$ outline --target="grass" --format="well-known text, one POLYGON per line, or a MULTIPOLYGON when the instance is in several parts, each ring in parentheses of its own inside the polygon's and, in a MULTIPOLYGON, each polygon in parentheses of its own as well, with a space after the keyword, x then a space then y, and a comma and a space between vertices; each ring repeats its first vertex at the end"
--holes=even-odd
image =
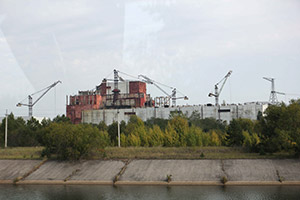
MULTIPOLYGON (((261 155, 258 153, 249 153, 242 148, 224 147, 130 147, 124 148, 112 147, 108 147, 104 149, 99 149, 93 152, 92 151, 91 159, 274 159, 289 158, 293 158, 293 156, 287 152, 283 152, 271 154, 261 155)), ((16 147, 12 148, 0 148, 0 159, 42 159, 40 155, 44 147, 16 147)), ((55 155, 51 158, 55 159, 55 155)))
POLYGON ((123 148, 113 147, 109 147, 102 150, 95 151, 93 155, 93 159, 97 159, 101 158, 106 159, 263 159, 270 158, 268 159, 281 158, 292 158, 293 156, 288 153, 284 152, 272 154, 261 155, 258 153, 250 153, 246 152, 244 148, 222 147, 131 147, 123 148))
POLYGON ((28 160, 37 159, 42 159, 41 156, 41 151, 42 151, 44 147, 9 147, 7 148, 0 148, 0 159, 30 159, 28 160))

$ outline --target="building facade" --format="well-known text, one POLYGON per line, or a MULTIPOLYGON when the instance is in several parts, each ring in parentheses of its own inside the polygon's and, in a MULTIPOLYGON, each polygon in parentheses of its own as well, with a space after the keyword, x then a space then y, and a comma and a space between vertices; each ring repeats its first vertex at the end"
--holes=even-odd
POLYGON ((87 110, 98 110, 134 108, 141 108, 154 106, 154 102, 151 98, 149 94, 146 93, 146 83, 139 81, 119 81, 116 87, 114 82, 110 82, 104 79, 100 85, 96 86, 96 90, 92 91, 79 91, 77 95, 67 97, 67 105, 66 112, 67 116, 71 119, 72 123, 77 124, 82 122, 82 113, 87 110))
POLYGON ((110 109, 86 110, 82 111, 82 123, 87 123, 98 124, 103 120, 108 126, 114 122, 124 120, 125 122, 129 121, 131 115, 136 115, 144 121, 152 118, 156 118, 169 119, 170 115, 174 112, 180 111, 188 117, 192 115, 193 112, 197 112, 200 116, 201 119, 208 118, 212 118, 219 119, 228 123, 234 119, 241 118, 245 118, 253 120, 257 119, 258 112, 264 113, 268 106, 268 103, 260 103, 235 104, 222 106, 204 105, 185 106, 167 107, 152 107, 116 109, 110 109))

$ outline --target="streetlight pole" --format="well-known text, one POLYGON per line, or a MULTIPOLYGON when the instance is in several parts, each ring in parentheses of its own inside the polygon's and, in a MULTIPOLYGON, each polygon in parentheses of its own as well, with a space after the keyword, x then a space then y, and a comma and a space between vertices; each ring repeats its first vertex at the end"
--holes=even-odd
POLYGON ((6 109, 6 114, 5 127, 5 148, 7 148, 7 135, 8 121, 8 112, 6 109))
POLYGON ((119 109, 117 112, 117 117, 118 131, 118 147, 120 147, 120 129, 119 116, 119 109))

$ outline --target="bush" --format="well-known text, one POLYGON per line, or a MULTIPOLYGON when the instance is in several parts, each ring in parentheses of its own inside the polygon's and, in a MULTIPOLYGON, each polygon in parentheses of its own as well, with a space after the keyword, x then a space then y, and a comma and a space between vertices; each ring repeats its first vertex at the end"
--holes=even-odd
POLYGON ((53 123, 48 126, 45 130, 45 149, 42 154, 49 157, 53 154, 56 154, 58 159, 65 160, 77 160, 81 158, 86 157, 93 149, 98 148, 103 148, 111 143, 110 142, 109 137, 107 132, 100 131, 95 127, 86 124, 72 125, 73 124, 62 122, 64 123, 53 123))
POLYGON ((170 174, 169 173, 166 177, 166 180, 169 184, 172 180, 172 175, 170 174))
POLYGON ((226 184, 228 181, 227 177, 225 176, 224 175, 221 179, 221 183, 224 184, 226 184))
POLYGON ((200 158, 204 158, 205 156, 203 152, 201 152, 200 157, 200 158))

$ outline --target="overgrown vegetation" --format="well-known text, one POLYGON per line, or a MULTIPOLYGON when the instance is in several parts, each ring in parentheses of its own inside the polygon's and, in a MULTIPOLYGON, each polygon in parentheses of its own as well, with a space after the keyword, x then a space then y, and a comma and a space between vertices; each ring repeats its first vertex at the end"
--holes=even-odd
MULTIPOLYGON (((157 147, 162 148, 185 147, 195 148, 227 146, 241 148, 250 152, 264 156, 271 154, 277 154, 281 152, 288 153, 290 155, 300 155, 300 100, 297 101, 293 100, 289 105, 283 104, 269 106, 264 114, 259 113, 257 120, 241 119, 234 119, 228 125, 212 118, 202 119, 198 112, 194 112, 191 116, 187 117, 180 111, 172 112, 168 120, 153 118, 145 122, 136 116, 132 116, 127 124, 123 120, 121 123, 121 147, 157 147)), ((95 154, 101 153, 103 157, 109 157, 109 152, 106 147, 112 147, 117 146, 117 122, 108 126, 102 122, 97 125, 85 124, 75 125, 71 124, 69 119, 64 116, 59 116, 52 120, 43 120, 41 123, 33 118, 26 122, 21 118, 15 118, 12 113, 8 117, 8 147, 21 147, 44 146, 45 148, 41 155, 50 157, 54 154, 58 159, 75 159, 86 158, 95 154)), ((0 127, 0 144, 4 145, 4 119, 0 127)), ((209 153, 199 149, 199 158, 211 158, 209 153)))
POLYGON ((221 182, 222 184, 226 184, 228 181, 227 177, 226 176, 222 176, 221 178, 221 182))
POLYGON ((172 175, 171 174, 167 174, 166 179, 166 180, 169 184, 172 180, 172 175))
POLYGON ((44 147, 9 147, 5 149, 1 148, 0 149, 0 159, 41 159, 41 152, 43 151, 44 147))
POLYGON ((68 159, 77 160, 83 157, 88 157, 89 153, 94 149, 99 148, 103 148, 111 143, 107 132, 101 131, 95 127, 85 124, 73 125, 69 123, 61 122, 63 123, 52 123, 44 129, 43 144, 45 145, 45 149, 42 153, 42 157, 43 156, 51 157, 51 154, 56 154, 58 159, 64 160, 68 159))
POLYGON ((107 147, 103 150, 99 150, 93 153, 92 159, 100 159, 98 158, 107 159, 190 159, 188 160, 195 159, 254 159, 289 158, 293 156, 286 152, 280 152, 271 154, 261 155, 258 153, 252 152, 248 152, 242 147, 223 147, 225 146, 216 147, 210 146, 212 147, 128 147, 124 148, 112 147, 107 147))

